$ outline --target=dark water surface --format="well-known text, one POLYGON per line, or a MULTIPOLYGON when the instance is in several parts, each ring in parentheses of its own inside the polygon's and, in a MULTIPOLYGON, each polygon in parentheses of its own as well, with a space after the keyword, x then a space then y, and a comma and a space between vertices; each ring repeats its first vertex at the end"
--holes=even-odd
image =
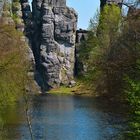
MULTIPOLYGON (((30 114, 32 115, 32 119, 33 131, 35 140, 120 140, 120 136, 123 131, 125 127, 125 119, 121 113, 118 106, 114 107, 111 106, 96 100, 91 97, 84 97, 74 96, 66 95, 68 96, 54 95, 43 95, 39 96, 32 96, 31 99, 30 114)), ((7 122, 7 125, 5 125, 5 133, 1 136, 3 140, 30 140, 30 137, 24 113, 24 112, 20 109, 24 107, 20 104, 10 113, 11 121, 7 122)))

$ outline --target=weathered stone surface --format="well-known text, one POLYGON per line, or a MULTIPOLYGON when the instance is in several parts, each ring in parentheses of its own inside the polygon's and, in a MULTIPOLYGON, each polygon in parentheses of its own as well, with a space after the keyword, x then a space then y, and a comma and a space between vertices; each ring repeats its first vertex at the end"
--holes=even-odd
POLYGON ((77 83, 73 80, 71 81, 70 82, 69 87, 74 87, 76 84, 77 83))
POLYGON ((0 18, 2 15, 3 8, 4 2, 4 0, 0 0, 0 18))
POLYGON ((123 2, 123 0, 106 0, 107 5, 108 4, 112 4, 113 3, 118 4, 123 2))
POLYGON ((76 31, 76 43, 79 44, 83 41, 85 41, 88 37, 88 30, 86 30, 80 29, 76 31))
POLYGON ((24 23, 22 17, 22 10, 20 2, 16 1, 18 0, 13 0, 12 3, 12 13, 14 16, 14 20, 16 28, 18 31, 24 32, 24 27, 25 29, 24 23))
POLYGON ((44 4, 45 2, 48 6, 57 7, 66 7, 66 0, 44 0, 44 4))
POLYGON ((46 86, 50 87, 48 88, 53 88, 58 87, 62 84, 64 84, 69 85, 70 83, 73 79, 74 72, 75 54, 75 45, 77 21, 77 16, 76 12, 72 9, 66 7, 66 1, 64 0, 33 0, 33 21, 35 30, 33 38, 33 40, 39 43, 33 43, 33 48, 36 55, 38 66, 39 71, 46 86))
POLYGON ((24 30, 26 31, 24 31, 26 36, 30 39, 28 40, 32 40, 29 38, 31 38, 32 24, 32 14, 28 0, 20 0, 22 12, 22 17, 24 21, 25 26, 24 30))
POLYGON ((9 4, 10 4, 9 1, 6 1, 2 0, 0 3, 0 9, 1 7, 0 11, 1 9, 0 14, 0 18, 2 23, 6 25, 13 25, 14 27, 14 22, 11 16, 12 13, 11 12, 10 8, 11 8, 9 4))

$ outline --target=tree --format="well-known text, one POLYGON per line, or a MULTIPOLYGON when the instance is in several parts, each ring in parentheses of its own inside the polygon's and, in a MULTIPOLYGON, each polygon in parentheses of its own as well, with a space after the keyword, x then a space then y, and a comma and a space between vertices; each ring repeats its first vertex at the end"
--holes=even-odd
POLYGON ((18 99, 22 97, 25 90, 25 86, 27 82, 27 77, 28 63, 26 57, 26 44, 21 40, 22 34, 17 31, 16 31, 14 26, 6 25, 4 25, 1 21, 0 24, 0 54, 1 52, 0 57, 0 117, 1 123, 4 122, 5 117, 2 116, 3 112, 4 111, 6 106, 10 105, 14 105, 18 99))

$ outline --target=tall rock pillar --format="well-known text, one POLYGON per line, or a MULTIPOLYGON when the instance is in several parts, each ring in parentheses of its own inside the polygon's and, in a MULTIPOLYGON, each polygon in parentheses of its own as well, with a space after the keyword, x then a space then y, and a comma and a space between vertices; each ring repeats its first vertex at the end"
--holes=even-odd
POLYGON ((36 29, 34 35, 34 42, 33 46, 32 46, 35 50, 37 54, 39 66, 39 72, 43 80, 44 87, 53 88, 59 87, 61 84, 68 85, 73 81, 74 72, 75 56, 75 41, 76 37, 77 19, 77 15, 74 9, 68 8, 66 5, 66 0, 34 0, 33 3, 33 15, 34 25, 36 29), (38 54, 37 52, 38 50, 39 52, 38 54))

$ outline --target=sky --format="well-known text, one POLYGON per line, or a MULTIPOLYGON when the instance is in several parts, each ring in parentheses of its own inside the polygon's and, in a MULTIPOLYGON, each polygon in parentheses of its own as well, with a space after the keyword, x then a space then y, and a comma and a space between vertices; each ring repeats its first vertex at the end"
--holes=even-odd
MULTIPOLYGON (((67 2, 67 6, 74 8, 78 14, 78 28, 87 29, 89 25, 90 18, 94 16, 97 10, 98 9, 99 9, 100 0, 66 0, 67 2)), ((29 0, 30 2, 33 0, 29 0)))
POLYGON ((77 11, 78 15, 78 28, 87 29, 88 27, 90 18, 94 16, 98 8, 99 11, 100 0, 67 0, 67 6, 69 6, 73 8, 77 11))

